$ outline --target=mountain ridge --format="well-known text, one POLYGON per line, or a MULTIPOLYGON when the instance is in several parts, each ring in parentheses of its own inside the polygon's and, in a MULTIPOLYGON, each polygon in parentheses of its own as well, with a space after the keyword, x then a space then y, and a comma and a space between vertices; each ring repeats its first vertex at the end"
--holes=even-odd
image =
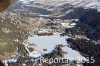
MULTIPOLYGON (((34 14, 34 9, 36 13, 37 9, 38 11, 42 11, 39 9, 43 9, 47 11, 47 12, 51 11, 52 12, 51 15, 53 13, 53 16, 56 15, 58 16, 58 14, 63 14, 60 12, 64 10, 66 13, 70 13, 68 12, 73 11, 74 8, 84 7, 82 8, 87 9, 97 9, 99 13, 100 9, 100 4, 98 0, 87 0, 89 1, 85 0, 77 0, 79 1, 75 0, 17 0, 17 1, 14 6, 13 5, 11 9, 15 11, 32 11, 34 14), (54 13, 55 11, 56 13, 55 15, 54 13), (66 12, 65 10, 66 8, 66 12), (69 9, 70 8, 72 9, 69 9)), ((40 14, 42 13, 37 13, 40 14)))

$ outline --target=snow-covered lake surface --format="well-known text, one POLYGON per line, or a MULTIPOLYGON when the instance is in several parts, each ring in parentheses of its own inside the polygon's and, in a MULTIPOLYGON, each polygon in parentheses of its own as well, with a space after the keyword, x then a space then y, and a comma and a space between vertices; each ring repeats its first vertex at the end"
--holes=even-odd
POLYGON ((35 54, 35 58, 37 56, 38 58, 39 54, 40 56, 42 52, 44 54, 45 53, 49 53, 53 50, 55 46, 60 44, 65 45, 66 45, 66 46, 62 48, 63 50, 64 51, 68 53, 69 54, 65 54, 64 57, 64 58, 72 60, 79 60, 81 58, 87 60, 77 51, 73 50, 67 46, 68 45, 66 41, 66 39, 69 37, 67 36, 54 35, 48 36, 40 36, 34 35, 36 36, 30 37, 27 39, 28 43, 32 43, 37 45, 37 48, 34 54, 34 51, 32 55, 32 53, 29 54, 34 57, 35 54), (47 51, 43 51, 43 49, 47 49, 47 51), (40 54, 38 53, 41 52, 40 54), (37 54, 36 55, 36 53, 37 53, 37 54))

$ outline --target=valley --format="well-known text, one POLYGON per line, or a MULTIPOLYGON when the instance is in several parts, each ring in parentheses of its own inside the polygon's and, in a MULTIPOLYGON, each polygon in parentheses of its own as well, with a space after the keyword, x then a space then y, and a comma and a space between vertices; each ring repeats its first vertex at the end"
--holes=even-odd
POLYGON ((57 66, 55 65, 60 66, 64 65, 71 66, 88 66, 88 65, 88 61, 91 65, 91 58, 92 56, 92 60, 96 60, 98 62, 93 62, 94 65, 97 65, 99 62, 99 56, 100 32, 100 12, 98 11, 99 9, 99 1, 83 0, 85 1, 81 0, 77 1, 78 0, 44 0, 17 0, 15 4, 3 12, 0 13, 0 60, 7 66, 57 66), (63 58, 63 60, 68 60, 68 63, 64 63, 62 62, 58 63, 54 63, 50 62, 45 63, 45 58, 49 59, 53 58, 53 60, 55 59, 59 59, 63 58), (43 59, 44 57, 44 61, 40 62, 42 56, 43 59), (83 64, 87 64, 87 65, 85 65, 83 64), (97 51, 98 53, 95 52, 97 51), (94 54, 93 52, 94 50, 94 54), (90 57, 90 61, 89 59, 90 57))

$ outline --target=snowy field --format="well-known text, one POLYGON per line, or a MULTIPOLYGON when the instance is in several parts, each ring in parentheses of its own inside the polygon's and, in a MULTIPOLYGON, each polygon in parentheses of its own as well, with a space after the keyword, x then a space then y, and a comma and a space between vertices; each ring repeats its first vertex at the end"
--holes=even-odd
POLYGON ((28 43, 31 43, 36 44, 37 47, 35 51, 31 52, 29 52, 30 56, 37 57, 40 55, 42 54, 40 53, 44 54, 45 53, 49 53, 53 50, 55 46, 60 44, 65 45, 67 46, 62 47, 63 51, 67 52, 69 54, 65 54, 64 57, 64 58, 72 60, 79 60, 81 57, 83 60, 87 60, 77 51, 73 50, 66 45, 68 45, 66 41, 66 38, 67 40, 68 36, 63 36, 63 37, 59 35, 45 36, 40 36, 34 35, 36 36, 30 37, 27 39, 28 43), (47 49, 47 51, 43 51, 43 49, 47 49), (33 54, 32 55, 32 53, 33 53, 33 54))

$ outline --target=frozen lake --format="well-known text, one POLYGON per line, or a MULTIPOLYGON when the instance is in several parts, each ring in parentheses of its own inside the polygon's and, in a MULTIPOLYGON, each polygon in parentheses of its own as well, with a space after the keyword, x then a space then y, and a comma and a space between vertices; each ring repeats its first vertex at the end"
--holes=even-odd
MULTIPOLYGON (((48 36, 40 36, 34 35, 36 36, 30 37, 26 40, 30 43, 36 44, 37 46, 37 51, 38 51, 40 52, 36 52, 36 50, 34 54, 34 52, 33 51, 34 55, 33 53, 33 57, 35 55, 36 58, 36 56, 37 55, 37 56, 42 55, 38 53, 41 52, 42 54, 47 53, 49 53, 53 50, 55 46, 60 44, 65 45, 66 45, 66 46, 62 48, 63 50, 64 51, 68 53, 69 54, 65 54, 64 57, 64 58, 72 60, 79 60, 79 58, 81 58, 85 59, 78 51, 74 50, 73 50, 67 46, 68 45, 66 39, 69 37, 67 36, 54 35, 48 36), (47 49, 47 51, 43 51, 43 49, 47 49), (37 53, 36 55, 35 53, 37 53)), ((32 57, 32 54, 31 55, 32 57)))

